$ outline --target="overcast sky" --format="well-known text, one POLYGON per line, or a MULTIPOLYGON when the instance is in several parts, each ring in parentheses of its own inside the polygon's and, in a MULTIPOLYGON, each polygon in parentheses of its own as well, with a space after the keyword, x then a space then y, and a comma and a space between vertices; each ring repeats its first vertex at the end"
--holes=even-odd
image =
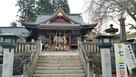
MULTIPOLYGON (((16 20, 17 10, 19 9, 14 5, 16 5, 16 1, 18 0, 1 0, 0 5, 0 11, 1 9, 0 14, 0 26, 7 27, 5 26, 10 26, 10 24, 11 22, 16 20)), ((81 8, 83 7, 84 1, 85 0, 68 0, 69 5, 71 10, 71 13, 81 13, 81 8)))

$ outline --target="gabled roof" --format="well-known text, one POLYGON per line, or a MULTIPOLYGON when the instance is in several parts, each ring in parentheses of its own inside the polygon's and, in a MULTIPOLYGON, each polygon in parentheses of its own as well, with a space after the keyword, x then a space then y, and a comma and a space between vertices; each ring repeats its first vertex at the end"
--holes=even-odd
POLYGON ((60 9, 56 11, 51 17, 46 20, 45 20, 41 23, 50 23, 50 21, 51 21, 58 17, 62 17, 68 20, 69 21, 71 22, 69 23, 74 23, 75 24, 80 23, 72 19, 61 9, 60 9))
POLYGON ((37 29, 50 29, 54 28, 54 30, 57 26, 58 28, 58 29, 63 27, 63 28, 67 27, 65 28, 69 28, 69 30, 73 29, 71 28, 76 29, 77 26, 78 30, 84 29, 85 30, 91 28, 89 29, 93 29, 97 24, 89 24, 84 22, 81 15, 79 14, 66 14, 62 9, 58 9, 52 16, 52 14, 40 15, 38 16, 36 21, 33 23, 27 23, 29 22, 25 23, 23 23, 21 24, 27 27, 25 28, 29 28, 32 29, 30 28, 37 29), (53 28, 50 28, 51 27, 53 28))
POLYGON ((75 24, 86 24, 83 20, 81 15, 79 14, 67 14, 61 9, 60 9, 57 11, 52 15, 48 14, 46 15, 39 15, 37 18, 36 22, 33 23, 38 24, 45 23, 49 22, 49 21, 54 19, 58 17, 59 13, 61 16, 61 13, 63 17, 72 22, 75 24))

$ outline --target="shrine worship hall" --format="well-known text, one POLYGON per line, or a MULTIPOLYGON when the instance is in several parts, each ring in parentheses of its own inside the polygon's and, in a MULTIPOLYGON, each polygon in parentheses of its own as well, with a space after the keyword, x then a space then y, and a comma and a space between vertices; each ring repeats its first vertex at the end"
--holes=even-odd
POLYGON ((94 29, 94 27, 98 24, 88 24, 84 22, 82 17, 81 14, 66 14, 60 7, 54 14, 50 14, 40 15, 38 16, 36 21, 32 23, 27 22, 23 22, 22 24, 29 32, 30 30, 30 35, 31 36, 27 37, 26 41, 29 42, 33 40, 38 41, 36 40, 41 40, 43 44, 43 46, 47 46, 45 47, 51 51, 68 51, 72 49, 77 47, 77 38, 81 38, 83 40, 85 39, 84 36, 93 29, 94 29))

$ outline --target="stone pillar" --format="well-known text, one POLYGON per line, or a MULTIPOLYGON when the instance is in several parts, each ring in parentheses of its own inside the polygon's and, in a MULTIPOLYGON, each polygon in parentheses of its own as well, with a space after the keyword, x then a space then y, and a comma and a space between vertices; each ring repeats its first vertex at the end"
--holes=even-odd
POLYGON ((102 77, 112 77, 111 65, 111 61, 110 48, 100 48, 101 56, 102 70, 102 77))
POLYGON ((17 36, 13 34, 8 33, 6 34, 2 34, 0 35, 3 39, 3 41, 0 45, 2 46, 3 50, 3 62, 2 73, 2 77, 12 77, 13 73, 13 65, 14 57, 14 53, 16 46, 17 46, 16 41, 18 37, 17 36))
POLYGON ((127 19, 122 17, 119 19, 120 23, 120 40, 121 42, 125 42, 126 40, 126 34, 125 23, 125 19, 127 19))
POLYGON ((4 48, 3 51, 3 62, 2 73, 2 77, 12 77, 13 73, 13 65, 14 53, 14 49, 12 49, 4 48))
POLYGON ((111 58, 110 49, 112 46, 111 39, 112 41, 112 38, 116 35, 108 35, 104 34, 100 34, 96 36, 96 39, 100 40, 99 41, 98 45, 100 49, 101 54, 101 58, 102 70, 102 77, 112 77, 112 72, 111 69, 112 71, 111 66, 111 58))
POLYGON ((30 67, 28 63, 26 63, 28 62, 24 63, 23 70, 23 77, 29 77, 29 69, 28 68, 30 67))
POLYGON ((77 39, 77 46, 79 52, 80 50, 79 45, 81 41, 81 38, 79 36, 77 39))

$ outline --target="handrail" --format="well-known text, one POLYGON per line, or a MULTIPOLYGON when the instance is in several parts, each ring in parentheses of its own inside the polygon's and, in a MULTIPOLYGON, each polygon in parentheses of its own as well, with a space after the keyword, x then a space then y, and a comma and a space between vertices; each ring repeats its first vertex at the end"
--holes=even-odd
POLYGON ((36 45, 37 47, 37 43, 35 42, 20 42, 22 43, 17 43, 16 42, 17 46, 15 50, 15 53, 32 53, 32 50, 35 49, 36 45))
MULTIPOLYGON (((86 75, 86 77, 89 77, 91 75, 91 77, 93 77, 93 74, 89 74, 88 75, 88 70, 89 72, 94 73, 95 72, 96 74, 96 71, 94 70, 98 69, 97 71, 97 73, 99 73, 100 74, 101 72, 101 69, 97 66, 96 66, 95 62, 94 64, 92 60, 91 65, 87 65, 87 64, 91 63, 87 61, 89 60, 88 55, 89 54, 96 54, 94 53, 100 54, 100 50, 98 46, 98 43, 94 42, 82 42, 78 40, 78 50, 80 53, 82 61, 84 64, 85 70, 84 68, 86 75), (91 67, 90 71, 89 71, 89 67, 91 67), (100 70, 99 72, 98 71, 99 70, 100 70)), ((135 53, 136 49, 136 43, 124 42, 126 44, 131 44, 132 48, 135 53)), ((114 45, 113 45, 110 50, 111 50, 111 53, 114 54, 114 45)))
POLYGON ((24 70, 23 71, 24 77, 32 77, 32 76, 34 69, 36 66, 37 60, 38 62, 39 55, 41 51, 41 42, 38 42, 37 44, 37 48, 33 50, 33 52, 31 54, 30 58, 27 60, 26 61, 24 65, 24 70))
POLYGON ((90 77, 90 64, 92 60, 88 58, 87 54, 80 40, 78 38, 78 50, 80 54, 80 56, 82 60, 85 72, 86 76, 86 77, 90 77))
MULTIPOLYGON (((82 44, 84 47, 86 51, 86 52, 90 54, 91 53, 95 54, 99 54, 100 53, 100 49, 98 45, 100 43, 92 42, 82 42, 82 44)), ((110 51, 113 55, 114 53, 114 45, 112 45, 111 49, 110 47, 110 51)))

